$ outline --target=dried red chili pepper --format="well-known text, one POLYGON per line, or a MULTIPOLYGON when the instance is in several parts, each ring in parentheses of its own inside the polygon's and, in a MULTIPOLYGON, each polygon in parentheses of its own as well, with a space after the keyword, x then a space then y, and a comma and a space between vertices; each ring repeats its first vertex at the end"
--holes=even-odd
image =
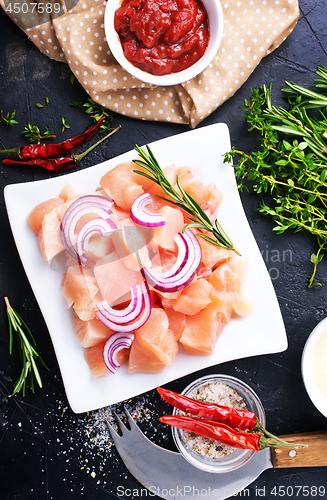
POLYGON ((235 428, 249 431, 256 430, 261 430, 261 425, 256 415, 249 411, 206 402, 202 402, 180 394, 158 387, 157 386, 157 391, 164 400, 185 413, 189 413, 218 422, 222 422, 235 428))
POLYGON ((159 418, 162 423, 171 425, 187 431, 193 432, 226 445, 242 449, 249 449, 259 451, 267 447, 290 447, 294 448, 302 447, 306 447, 307 445, 288 443, 285 441, 274 441, 258 433, 238 431, 224 424, 195 417, 167 415, 159 418))
POLYGON ((27 160, 20 159, 20 160, 5 159, 1 162, 4 164, 11 165, 17 165, 32 166, 44 169, 49 171, 53 171, 60 172, 76 167, 87 154, 110 136, 120 128, 120 124, 118 127, 113 130, 107 135, 97 142, 84 152, 78 155, 72 155, 65 157, 55 158, 51 158, 45 159, 39 158, 27 160))
POLYGON ((105 117, 104 116, 99 119, 97 123, 83 133, 58 144, 34 144, 17 148, 2 150, 0 150, 0 153, 5 153, 17 156, 21 159, 56 158, 72 154, 74 152, 78 149, 98 131, 105 117))
POLYGON ((77 166, 82 158, 78 158, 81 156, 86 156, 84 155, 73 155, 73 156, 57 158, 50 158, 46 159, 38 158, 40 159, 21 160, 5 159, 1 162, 4 164, 11 165, 18 165, 31 166, 41 168, 49 171, 53 171, 60 172, 71 169, 77 166))

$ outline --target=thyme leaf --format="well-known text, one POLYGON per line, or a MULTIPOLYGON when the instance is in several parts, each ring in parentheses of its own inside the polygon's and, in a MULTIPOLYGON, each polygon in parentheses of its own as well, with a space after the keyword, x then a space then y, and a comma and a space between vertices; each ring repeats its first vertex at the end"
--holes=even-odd
POLYGON ((39 108, 43 108, 47 106, 49 103, 50 102, 48 97, 46 97, 45 100, 45 104, 37 103, 34 105, 39 108))
POLYGON ((67 124, 65 119, 66 118, 62 117, 62 132, 66 131, 65 130, 65 129, 69 129, 70 127, 71 126, 67 124))
POLYGON ((42 135, 39 128, 39 127, 35 125, 32 125, 29 123, 24 126, 24 131, 23 129, 22 134, 29 138, 30 142, 33 143, 37 142, 39 145, 41 141, 42 140, 56 137, 56 135, 52 132, 46 127, 45 126, 45 130, 42 135))
POLYGON ((18 122, 19 121, 15 120, 16 111, 15 110, 12 112, 7 112, 5 115, 2 109, 1 111, 0 114, 0 122, 4 121, 7 125, 12 126, 14 126, 18 124, 18 122))
POLYGON ((101 118, 105 115, 105 119, 102 124, 100 128, 100 132, 105 132, 110 131, 112 126, 113 120, 113 113, 100 104, 97 103, 90 98, 89 97, 86 101, 82 102, 75 102, 71 103, 71 105, 78 108, 82 110, 87 114, 91 116, 91 117, 95 123, 101 118))
POLYGON ((212 233, 213 238, 202 232, 195 234, 213 245, 232 250, 239 255, 238 251, 234 248, 233 244, 217 220, 214 226, 209 217, 195 199, 183 189, 177 176, 177 181, 178 191, 170 184, 153 153, 150 147, 146 145, 147 153, 137 145, 133 148, 137 151, 141 160, 132 160, 137 165, 142 167, 147 171, 134 170, 135 173, 142 175, 150 179, 154 182, 160 185, 167 197, 156 195, 160 198, 184 210, 189 214, 191 222, 184 227, 184 230, 188 228, 197 228, 202 231, 212 233))
POLYGON ((49 369, 35 349, 36 342, 28 326, 16 311, 11 306, 7 297, 4 298, 6 304, 9 330, 9 351, 12 355, 14 331, 16 332, 19 355, 22 366, 21 372, 14 385, 12 396, 22 390, 23 398, 25 395, 27 380, 30 388, 34 394, 34 377, 40 389, 42 386, 42 381, 36 362, 37 358, 46 369, 49 369))

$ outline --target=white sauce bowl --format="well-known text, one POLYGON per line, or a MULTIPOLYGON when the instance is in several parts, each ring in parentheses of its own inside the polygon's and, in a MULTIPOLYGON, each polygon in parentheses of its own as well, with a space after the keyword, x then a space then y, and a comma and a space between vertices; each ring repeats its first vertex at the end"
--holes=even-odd
POLYGON ((121 5, 121 0, 111 0, 107 2, 105 14, 105 28, 106 38, 110 49, 117 62, 128 72, 137 79, 150 84, 162 86, 170 86, 179 84, 187 81, 195 77, 205 69, 215 57, 221 42, 223 33, 223 14, 220 2, 219 0, 201 0, 207 13, 209 24, 209 43, 206 51, 202 57, 198 61, 188 68, 180 72, 159 76, 153 75, 136 67, 125 58, 120 40, 118 35, 114 28, 114 16, 115 12, 121 5))
POLYGON ((317 409, 327 418, 327 318, 324 318, 314 329, 309 336, 304 347, 302 357, 302 376, 306 390, 311 400, 317 409))

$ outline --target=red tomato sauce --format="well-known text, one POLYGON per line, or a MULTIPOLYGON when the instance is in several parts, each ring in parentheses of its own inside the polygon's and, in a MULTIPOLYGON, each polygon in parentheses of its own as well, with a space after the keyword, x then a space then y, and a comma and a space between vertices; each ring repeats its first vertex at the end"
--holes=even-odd
POLYGON ((206 50, 209 40, 209 31, 207 14, 200 0, 123 0, 121 7, 115 12, 114 23, 115 30, 119 35, 125 57, 135 66, 154 75, 163 75, 179 72, 191 66, 202 57, 206 50))

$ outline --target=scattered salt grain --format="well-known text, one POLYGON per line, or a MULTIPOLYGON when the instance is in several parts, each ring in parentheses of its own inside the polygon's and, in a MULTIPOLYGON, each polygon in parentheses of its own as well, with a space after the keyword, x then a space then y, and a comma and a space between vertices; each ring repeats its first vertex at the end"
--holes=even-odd
MULTIPOLYGON (((57 453, 63 457, 67 467, 67 473, 70 469, 70 464, 78 464, 79 469, 87 476, 96 480, 97 484, 109 491, 114 491, 117 483, 117 474, 121 470, 122 462, 110 435, 107 423, 108 422, 118 430, 114 413, 118 414, 122 421, 126 423, 126 417, 123 410, 124 406, 133 418, 141 427, 142 431, 146 433, 147 422, 152 421, 158 417, 153 415, 158 409, 155 402, 148 401, 143 394, 132 399, 96 410, 80 414, 74 414, 66 404, 57 400, 57 406, 48 412, 48 421, 52 423, 53 429, 53 439, 49 440, 48 444, 56 449, 57 453)), ((64 480, 70 482, 70 486, 74 487, 74 478, 72 474, 72 477, 64 480)), ((157 432, 151 423, 151 440, 157 432)), ((79 493, 83 494, 81 486, 79 493)))

